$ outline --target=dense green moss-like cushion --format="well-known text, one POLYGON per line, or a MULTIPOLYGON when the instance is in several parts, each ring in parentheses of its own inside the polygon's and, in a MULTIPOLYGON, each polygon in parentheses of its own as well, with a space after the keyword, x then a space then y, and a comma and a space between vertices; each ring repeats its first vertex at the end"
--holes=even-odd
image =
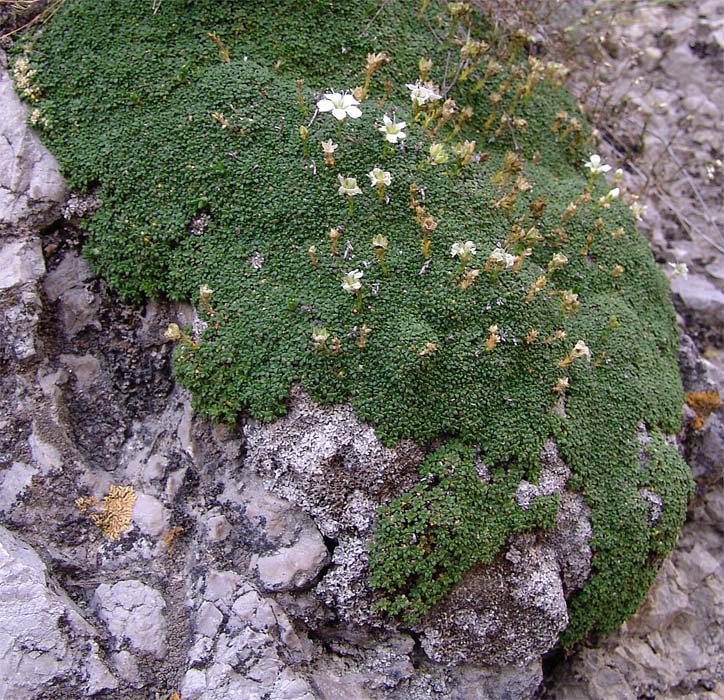
POLYGON ((296 380, 319 402, 350 402, 388 444, 406 436, 422 442, 444 435, 456 440, 424 466, 416 503, 441 503, 447 518, 478 527, 483 513, 496 513, 491 538, 481 550, 459 538, 446 550, 404 553, 409 532, 427 525, 406 514, 404 532, 388 526, 401 501, 383 514, 372 566, 383 609, 419 616, 477 561, 494 556, 510 532, 551 525, 556 505, 552 502, 525 516, 509 500, 519 478, 535 479, 542 442, 553 436, 592 512, 594 561, 592 581, 572 601, 568 643, 593 629, 610 630, 635 610, 683 521, 690 484, 687 467, 661 435, 678 430, 682 397, 676 361, 677 333, 667 287, 625 204, 597 169, 586 127, 560 83, 560 67, 527 58, 523 38, 501 39, 465 3, 315 1, 242 3, 169 0, 157 3, 67 0, 51 22, 19 48, 14 69, 18 85, 33 103, 33 118, 75 189, 97 188, 102 205, 88 224, 86 254, 114 289, 129 301, 155 296, 193 300, 208 325, 198 341, 183 335, 176 357, 176 377, 193 392, 195 408, 218 420, 233 421, 243 411, 268 421, 284 413, 289 386, 296 380), (497 476, 489 488, 475 480, 471 452, 478 445, 497 476), (665 510, 656 525, 649 525, 644 486, 663 497, 665 510), (637 431, 643 422, 654 437, 643 467, 637 431), (417 585, 428 574, 435 583, 417 585))

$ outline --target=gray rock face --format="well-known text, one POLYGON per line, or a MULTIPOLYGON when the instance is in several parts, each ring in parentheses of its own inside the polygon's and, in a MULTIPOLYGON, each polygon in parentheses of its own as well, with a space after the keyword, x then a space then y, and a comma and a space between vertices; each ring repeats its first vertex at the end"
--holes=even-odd
POLYGON ((11 78, 5 69, 5 54, 0 50, 0 232, 31 226, 41 227, 51 222, 55 218, 66 195, 66 186, 60 174, 56 160, 40 142, 39 138, 27 124, 29 108, 15 95, 11 78))
POLYGON ((316 700, 317 696, 303 675, 293 672, 291 665, 310 660, 310 643, 299 636, 279 605, 273 600, 263 596, 240 577, 230 572, 211 571, 207 575, 194 612, 194 640, 187 657, 188 666, 180 689, 185 700, 224 700, 237 697, 257 700, 272 697, 276 700, 316 700))
POLYGON ((724 324, 724 293, 721 288, 702 276, 695 276, 691 275, 686 278, 675 278, 671 280, 672 291, 680 298, 687 309, 700 317, 708 318, 713 322, 720 325, 724 324))
POLYGON ((298 389, 292 389, 289 414, 271 425, 250 424, 245 427, 249 463, 264 479, 265 485, 277 495, 296 504, 314 517, 318 527, 325 536, 334 537, 345 531, 367 532, 375 521, 377 504, 392 494, 413 484, 417 477, 416 468, 424 454, 422 448, 410 442, 403 442, 394 450, 382 446, 371 427, 358 420, 349 406, 322 407, 314 404, 298 389))
POLYGON ((89 263, 78 256, 66 256, 59 265, 46 276, 43 282, 44 291, 51 302, 56 302, 62 300, 61 309, 63 323, 66 334, 70 339, 89 325, 101 330, 97 317, 99 302, 85 283, 94 278, 89 263))
POLYGON ((422 647, 430 659, 442 663, 469 663, 490 667, 503 667, 511 664, 526 665, 537 660, 554 646, 560 634, 568 624, 567 607, 555 554, 551 549, 536 547, 520 538, 513 543, 505 557, 492 565, 478 567, 469 573, 450 595, 427 616, 422 625, 422 647))
POLYGON ((268 555, 252 558, 252 566, 256 568, 264 590, 269 591, 281 591, 300 590, 306 588, 329 562, 329 553, 322 537, 314 526, 310 524, 300 535, 297 541, 289 547, 283 547, 268 555))
POLYGON ((6 290, 30 282, 34 282, 45 273, 45 265, 39 241, 35 240, 21 239, 8 242, 0 250, 0 290, 6 290))
POLYGON ((46 567, 35 552, 0 526, 0 654, 0 697, 10 700, 33 700, 38 692, 58 684, 66 684, 90 695, 104 690, 117 688, 118 683, 98 656, 98 647, 93 639, 97 634, 66 597, 53 591, 53 586, 47 575, 46 567))
POLYGON ((133 650, 151 654, 160 659, 166 656, 167 650, 166 623, 164 612, 166 605, 162 595, 154 589, 136 580, 119 581, 115 585, 103 584, 97 588, 91 602, 97 614, 117 640, 120 647, 126 639, 133 650))

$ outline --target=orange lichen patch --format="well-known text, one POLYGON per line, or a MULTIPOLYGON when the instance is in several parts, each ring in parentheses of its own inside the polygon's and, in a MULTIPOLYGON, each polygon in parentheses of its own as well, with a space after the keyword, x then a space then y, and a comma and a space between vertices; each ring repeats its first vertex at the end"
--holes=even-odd
POLYGON ((106 538, 112 541, 117 539, 130 528, 132 513, 136 498, 133 486, 121 486, 111 485, 107 495, 103 498, 103 502, 100 506, 94 497, 79 497, 75 502, 78 508, 94 522, 101 530, 106 538))
POLYGON ((723 405, 718 391, 710 390, 712 391, 686 392, 685 397, 686 403, 694 410, 697 415, 692 421, 692 427, 696 430, 701 430, 704 426, 707 419, 711 414, 723 405))
POLYGON ((173 528, 168 531, 163 535, 162 539, 166 547, 167 552, 169 555, 173 553, 174 549, 174 541, 183 531, 183 527, 178 526, 173 528))

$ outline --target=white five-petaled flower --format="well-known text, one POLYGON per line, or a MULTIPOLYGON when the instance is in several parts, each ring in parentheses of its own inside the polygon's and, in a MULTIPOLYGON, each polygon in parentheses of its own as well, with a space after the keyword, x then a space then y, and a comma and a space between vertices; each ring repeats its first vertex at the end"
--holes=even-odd
POLYGON ((349 272, 343 277, 342 286, 345 291, 356 293, 362 288, 361 278, 363 277, 363 272, 356 269, 349 272))
POLYGON ((672 272, 671 277, 677 277, 681 276, 683 279, 687 279, 688 275, 688 267, 686 263, 680 262, 673 263, 669 262, 668 266, 672 268, 672 272))
POLYGON ((497 247, 490 253, 489 259, 498 264, 503 265, 507 268, 512 268, 516 262, 516 258, 513 254, 507 253, 503 248, 497 247))
POLYGON ((325 155, 332 155, 338 148, 338 144, 334 143, 330 138, 329 140, 321 142, 321 146, 322 150, 325 155))
POLYGON ((370 179, 372 187, 388 186, 391 185, 392 178, 391 173, 384 171, 378 167, 376 167, 367 174, 370 179))
POLYGON ((578 340, 570 354, 572 360, 576 359, 580 357, 586 357, 587 361, 590 362, 592 357, 591 352, 587 345, 583 340, 578 340))
POLYGON ((457 257, 461 260, 466 261, 470 260, 478 252, 474 243, 469 240, 465 242, 461 241, 454 242, 451 248, 451 257, 457 257))
POLYGON ((362 194, 362 191, 359 187, 355 177, 345 177, 338 173, 338 181, 339 183, 338 194, 351 197, 358 194, 362 194))
POLYGON ((362 111, 358 108, 359 102, 354 96, 348 93, 341 93, 332 92, 324 94, 323 99, 319 100, 316 105, 319 112, 332 112, 332 114, 337 120, 342 121, 348 117, 356 119, 362 116, 362 111))
POLYGON ((383 134, 384 134, 386 141, 393 144, 396 144, 407 137, 404 131, 407 122, 403 121, 397 122, 386 114, 383 117, 383 125, 377 128, 383 134))
POLYGON ((410 91, 410 96, 413 103, 418 106, 422 106, 428 102, 439 100, 442 96, 439 94, 432 88, 431 83, 424 84, 418 81, 413 84, 406 84, 406 86, 410 91))
POLYGON ((590 156, 588 161, 584 163, 584 167, 588 168, 592 175, 608 172, 611 168, 611 166, 607 164, 602 163, 600 155, 594 154, 590 156))

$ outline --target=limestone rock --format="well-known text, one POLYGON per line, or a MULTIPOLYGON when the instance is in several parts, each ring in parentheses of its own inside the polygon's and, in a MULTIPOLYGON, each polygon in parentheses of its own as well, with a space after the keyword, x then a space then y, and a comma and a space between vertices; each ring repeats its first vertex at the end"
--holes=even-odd
POLYGON ((276 494, 294 503, 313 516, 323 536, 335 537, 346 528, 365 532, 373 525, 376 502, 413 484, 417 476, 416 467, 424 455, 422 447, 404 441, 394 450, 383 447, 371 427, 362 423, 354 414, 350 406, 323 407, 315 404, 299 389, 294 388, 290 397, 290 409, 287 415, 270 425, 250 424, 245 427, 250 465, 264 477, 266 485, 276 494), (359 494, 366 492, 369 508, 360 507, 359 494))
POLYGON ((137 492, 132 515, 133 521, 143 533, 151 537, 156 538, 160 537, 168 529, 169 517, 169 513, 162 503, 156 498, 147 494, 137 492))
POLYGON ((256 568, 264 590, 271 591, 285 591, 303 589, 312 583, 329 561, 329 553, 322 537, 314 525, 310 524, 301 534, 296 542, 292 546, 280 548, 271 554, 256 557, 253 564, 256 568))
POLYGON ((704 276, 696 275, 689 275, 687 279, 675 278, 671 281, 672 291, 679 296, 688 310, 701 317, 705 317, 711 322, 724 324, 724 293, 704 276))
POLYGON ((531 663, 551 649, 568 623, 567 607, 555 554, 551 549, 533 546, 523 538, 518 538, 505 557, 499 557, 494 564, 477 567, 438 605, 421 622, 422 646, 428 657, 439 663, 468 663, 490 667, 531 663))
POLYGON ((5 527, 0 527, 0 616, 3 622, 0 628, 0 697, 16 700, 33 700, 57 685, 63 684, 78 688, 79 694, 84 687, 90 695, 100 691, 117 687, 117 682, 100 658, 97 645, 93 639, 95 631, 83 618, 68 598, 54 587, 48 577, 46 569, 36 552, 16 538, 5 527))
POLYGON ((0 471, 0 514, 10 511, 16 501, 30 484, 33 477, 38 471, 37 467, 18 461, 13 461, 9 468, 0 471))
POLYGON ((136 580, 125 580, 112 585, 102 583, 96 590, 92 600, 92 604, 99 617, 107 626, 116 639, 118 646, 122 648, 127 640, 133 650, 152 654, 157 658, 162 658, 167 654, 166 621, 164 615, 166 604, 160 593, 154 589, 136 580))
POLYGON ((306 647, 277 603, 260 595, 253 587, 227 572, 211 572, 206 576, 203 597, 207 599, 195 610, 194 641, 188 656, 188 665, 181 688, 182 696, 189 700, 225 700, 232 697, 255 699, 284 700, 300 699, 316 700, 316 696, 303 676, 294 672, 288 662, 308 659, 306 647), (215 598, 216 604, 209 603, 208 598, 215 598))
POLYGON ((51 222, 60 212, 60 206, 66 195, 66 187, 55 159, 41 143, 37 135, 27 124, 28 107, 19 100, 14 91, 12 80, 4 67, 4 54, 0 52, 0 232, 6 229, 16 230, 29 225, 39 228, 51 222))
POLYGON ((94 277, 87 261, 75 255, 67 255, 62 260, 60 264, 46 276, 43 282, 44 290, 51 302, 62 301, 61 310, 63 323, 68 337, 72 338, 80 332, 89 326, 100 330, 100 324, 97 318, 99 306, 99 301, 87 287, 86 282, 94 277))
POLYGON ((35 239, 22 239, 5 242, 0 249, 0 290, 6 290, 30 282, 34 282, 45 273, 45 265, 39 240, 35 239))

